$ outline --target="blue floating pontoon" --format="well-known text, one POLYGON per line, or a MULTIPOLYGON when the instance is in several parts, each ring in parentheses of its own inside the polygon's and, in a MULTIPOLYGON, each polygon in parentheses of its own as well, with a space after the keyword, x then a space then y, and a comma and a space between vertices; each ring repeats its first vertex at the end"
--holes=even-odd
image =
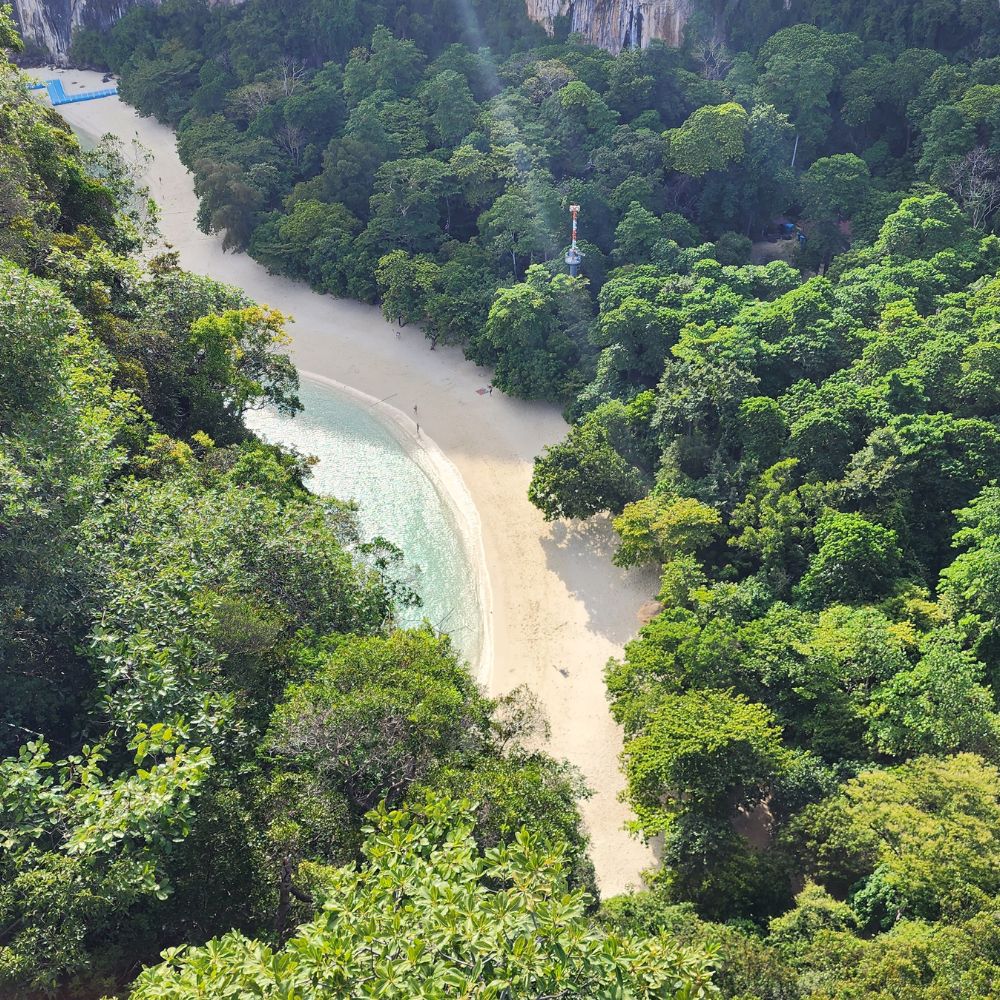
POLYGON ((116 87, 72 95, 66 94, 61 80, 48 80, 45 85, 53 106, 59 106, 65 104, 82 102, 116 95, 118 92, 116 87))

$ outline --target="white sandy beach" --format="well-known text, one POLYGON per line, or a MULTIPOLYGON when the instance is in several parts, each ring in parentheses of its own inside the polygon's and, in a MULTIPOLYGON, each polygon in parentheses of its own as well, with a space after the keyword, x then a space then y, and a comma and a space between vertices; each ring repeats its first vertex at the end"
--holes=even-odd
MULTIPOLYGON (((473 556, 480 562, 481 594, 486 621, 483 673, 492 694, 500 694, 525 683, 539 696, 552 727, 549 751, 578 765, 595 794, 583 806, 600 886, 606 896, 622 891, 654 860, 649 849, 624 831, 629 813, 618 797, 624 783, 617 764, 622 736, 608 713, 602 675, 604 665, 638 629, 637 611, 656 586, 651 575, 621 572, 609 561, 614 545, 607 524, 547 525, 526 497, 533 459, 545 445, 561 440, 567 428, 557 408, 476 392, 489 384, 489 373, 467 362, 458 349, 440 347, 432 352, 420 331, 408 326, 399 340, 375 307, 315 294, 304 285, 271 275, 245 255, 223 253, 220 239, 197 231, 192 179, 177 157, 173 133, 112 97, 58 108, 76 131, 95 138, 109 131, 127 141, 136 138, 154 154, 148 170, 149 186, 162 211, 161 230, 185 268, 239 286, 253 298, 292 316, 293 358, 300 369, 381 402, 375 409, 415 447, 423 449, 420 459, 434 469, 469 532, 473 556), (420 423, 419 438, 411 415, 416 404, 420 423)), ((101 86, 99 73, 37 70, 31 73, 42 80, 60 76, 69 95, 101 86)))

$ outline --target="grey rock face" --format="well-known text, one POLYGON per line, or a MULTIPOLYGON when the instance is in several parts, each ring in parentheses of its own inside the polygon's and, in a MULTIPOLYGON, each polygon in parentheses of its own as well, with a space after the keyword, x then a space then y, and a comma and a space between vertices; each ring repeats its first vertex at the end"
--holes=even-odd
MULTIPOLYGON (((580 33, 590 42, 615 53, 625 48, 646 47, 652 39, 661 39, 672 45, 680 45, 684 27, 692 11, 694 0, 525 0, 529 16, 551 32, 556 17, 569 16, 572 31, 580 33)), ((140 3, 159 4, 162 0, 13 0, 15 17, 26 40, 48 53, 56 63, 66 64, 73 31, 76 27, 87 27, 106 32, 127 10, 140 3)), ((215 0, 215 2, 239 3, 243 0, 215 0)))
MULTIPOLYGON (((162 0, 13 0, 14 14, 24 39, 46 52, 53 61, 60 65, 67 64, 73 30, 79 27, 91 28, 100 31, 106 31, 131 8, 140 4, 158 5, 162 0)), ((215 0, 219 2, 238 3, 242 0, 215 0)))
POLYGON ((693 10, 693 0, 526 0, 528 15, 552 33, 555 18, 569 16, 571 31, 580 33, 591 43, 615 53, 625 48, 647 47, 652 39, 660 39, 675 47, 681 43, 684 27, 693 10))
POLYGON ((60 66, 66 63, 73 30, 78 27, 88 27, 100 30, 107 30, 129 9, 140 0, 13 0, 15 18, 26 41, 45 51, 60 66))

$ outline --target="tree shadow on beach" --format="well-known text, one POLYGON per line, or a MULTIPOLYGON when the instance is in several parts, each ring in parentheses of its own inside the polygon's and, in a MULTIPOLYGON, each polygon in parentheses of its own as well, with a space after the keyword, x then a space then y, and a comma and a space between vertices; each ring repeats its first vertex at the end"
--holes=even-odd
POLYGON ((619 646, 633 638, 640 627, 638 611, 658 589, 657 574, 651 570, 622 570, 612 565, 612 558, 617 548, 617 538, 607 517, 597 516, 585 522, 554 522, 541 541, 548 567, 560 577, 571 592, 586 608, 590 629, 619 646))

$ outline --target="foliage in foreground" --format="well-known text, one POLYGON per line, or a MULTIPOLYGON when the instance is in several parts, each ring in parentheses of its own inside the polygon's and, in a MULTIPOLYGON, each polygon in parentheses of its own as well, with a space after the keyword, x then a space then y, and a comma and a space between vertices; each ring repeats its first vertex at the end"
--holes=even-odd
POLYGON ((325 871, 322 878, 320 913, 277 950, 234 933, 201 948, 168 950, 162 965, 142 972, 132 992, 132 1000, 253 994, 264 998, 330 996, 405 998, 455 996, 485 998, 519 997, 664 998, 697 1000, 717 995, 711 983, 712 963, 701 950, 680 948, 667 936, 644 938, 596 929, 586 915, 586 895, 567 887, 563 858, 524 828, 507 844, 481 851, 473 835, 475 819, 469 805, 433 798, 398 812, 381 808, 371 817, 360 866, 325 871))

